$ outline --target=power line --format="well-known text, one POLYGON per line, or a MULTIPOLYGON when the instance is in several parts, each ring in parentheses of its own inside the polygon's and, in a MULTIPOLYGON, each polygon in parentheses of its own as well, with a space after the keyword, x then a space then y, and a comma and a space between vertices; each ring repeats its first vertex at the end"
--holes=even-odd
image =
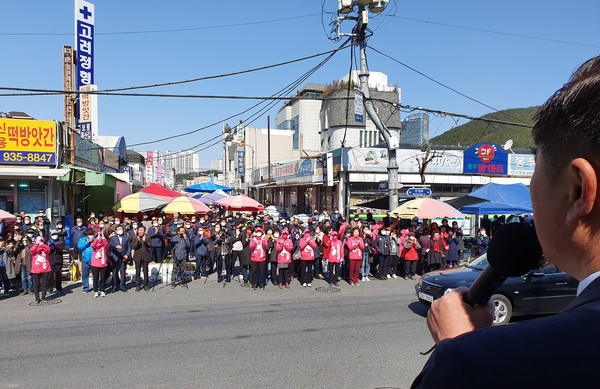
MULTIPOLYGON (((346 47, 340 47, 340 48, 303 57, 286 61, 245 70, 209 76, 199 77, 191 79, 152 84, 108 89, 91 92, 97 94, 106 94, 114 92, 152 88, 157 87, 170 86, 190 83, 234 76, 265 70, 300 62, 322 56, 329 55, 345 48, 346 47)), ((24 88, 0 88, 0 90, 30 91, 45 94, 63 94, 67 91, 51 91, 42 89, 24 88)), ((80 91, 73 91, 68 93, 80 94, 80 91)), ((11 95, 2 94, 1 96, 19 96, 13 94, 11 95)), ((181 97, 179 96, 169 96, 172 97, 181 97)))
POLYGON ((414 18, 405 17, 394 15, 385 15, 385 16, 394 18, 423 23, 466 30, 470 31, 474 31, 506 36, 536 40, 557 43, 579 46, 595 48, 600 48, 600 46, 598 45, 569 41, 547 38, 506 32, 463 26, 445 23, 437 22, 414 18))
MULTIPOLYGON (((131 35, 152 34, 197 31, 204 30, 247 26, 278 22, 319 16, 319 14, 309 14, 305 15, 301 15, 293 17, 289 17, 259 21, 210 26, 197 27, 173 29, 155 30, 122 31, 112 32, 95 32, 94 36, 127 35, 131 35)), ((0 36, 74 36, 74 33, 64 33, 42 32, 33 33, 31 32, 12 32, 10 33, 0 33, 0 36)))
POLYGON ((514 120, 518 120, 510 115, 495 108, 478 100, 467 95, 437 80, 414 68, 370 46, 367 46, 371 49, 381 55, 401 65, 418 74, 439 85, 454 92, 455 93, 468 99, 485 107, 509 117, 514 120))

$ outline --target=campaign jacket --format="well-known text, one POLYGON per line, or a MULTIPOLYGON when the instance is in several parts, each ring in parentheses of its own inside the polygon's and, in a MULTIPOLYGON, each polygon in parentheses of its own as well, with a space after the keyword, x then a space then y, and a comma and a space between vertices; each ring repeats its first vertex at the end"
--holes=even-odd
POLYGON ((365 247, 364 242, 362 238, 352 236, 347 239, 346 244, 349 250, 349 260, 363 260, 363 251, 365 247))
POLYGON ((276 246, 277 256, 277 263, 288 264, 292 263, 292 255, 291 255, 293 248, 293 243, 291 239, 289 239, 287 234, 284 235, 277 240, 276 246))
POLYGON ((315 254, 314 250, 317 245, 314 239, 310 235, 309 233, 306 233, 300 240, 299 246, 301 251, 301 260, 307 260, 311 261, 315 259, 315 254))
POLYGON ((343 259, 344 253, 343 245, 342 241, 336 238, 337 239, 330 239, 330 249, 329 254, 328 261, 332 263, 341 263, 343 259))
MULTIPOLYGON (((97 251, 103 250, 105 251, 104 255, 108 258, 108 254, 107 251, 109 247, 109 243, 107 239, 103 237, 99 238, 96 238, 91 244, 91 246, 93 250, 92 256, 96 255, 97 251)), ((102 267, 106 267, 108 264, 108 260, 107 260, 102 267)))
POLYGON ((322 245, 322 252, 323 252, 322 257, 325 261, 329 258, 330 252, 330 243, 331 239, 329 235, 330 234, 324 234, 323 237, 321 247, 322 245))
POLYGON ((263 237, 255 237, 251 237, 249 246, 252 251, 250 260, 253 262, 262 262, 266 261, 266 258, 268 246, 268 240, 263 237))

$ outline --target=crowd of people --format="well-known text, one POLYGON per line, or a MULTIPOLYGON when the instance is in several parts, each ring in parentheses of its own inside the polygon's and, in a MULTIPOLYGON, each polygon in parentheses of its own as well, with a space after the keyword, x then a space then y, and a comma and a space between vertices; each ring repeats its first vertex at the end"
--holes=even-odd
MULTIPOLYGON (((87 218, 77 217, 69 232, 60 220, 53 227, 41 209, 35 218, 19 214, 16 222, 6 229, 0 242, 0 273, 3 284, 2 294, 7 295, 10 291, 34 295, 37 303, 43 302, 51 292, 62 294, 62 278, 63 257, 68 254, 80 273, 83 293, 93 292, 95 297, 105 297, 107 292, 127 292, 127 266, 135 266, 135 291, 150 290, 149 264, 172 260, 174 268, 171 287, 185 280, 189 261, 195 263, 192 279, 201 279, 215 274, 218 282, 230 282, 236 276, 241 285, 262 290, 269 282, 281 289, 290 289, 295 280, 303 287, 311 287, 314 279, 324 280, 333 287, 343 280, 354 286, 372 279, 414 279, 416 274, 457 265, 465 248, 462 231, 455 221, 450 226, 445 218, 440 224, 419 225, 416 220, 401 225, 389 215, 377 222, 369 211, 364 219, 358 214, 346 221, 339 212, 314 214, 305 223, 297 218, 289 220, 260 213, 210 213, 201 216, 163 215, 131 217, 116 217, 92 213, 87 218), (91 273, 92 285, 88 282, 91 273)), ((484 253, 489 241, 482 226, 476 245, 479 254, 484 253)))

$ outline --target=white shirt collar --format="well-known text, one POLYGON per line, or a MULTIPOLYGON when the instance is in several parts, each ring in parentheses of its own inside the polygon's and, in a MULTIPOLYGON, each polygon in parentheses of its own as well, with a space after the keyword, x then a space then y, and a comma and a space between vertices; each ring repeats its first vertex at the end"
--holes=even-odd
POLYGON ((579 296, 583 290, 593 282, 596 278, 600 277, 600 271, 593 273, 588 276, 579 283, 577 291, 577 296, 579 296))

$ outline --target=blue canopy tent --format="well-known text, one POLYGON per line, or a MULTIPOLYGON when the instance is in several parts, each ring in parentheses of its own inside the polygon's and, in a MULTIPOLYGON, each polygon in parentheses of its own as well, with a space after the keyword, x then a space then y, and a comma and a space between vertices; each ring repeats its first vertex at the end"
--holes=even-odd
POLYGON ((191 193, 198 192, 211 193, 217 190, 221 190, 225 192, 233 191, 235 189, 232 188, 216 184, 213 182, 204 182, 199 184, 198 184, 187 187, 185 189, 186 192, 193 192, 191 193))
POLYGON ((531 202, 529 188, 522 184, 510 184, 506 185, 493 183, 489 183, 471 192, 466 196, 486 200, 461 207, 460 211, 466 214, 488 215, 491 214, 524 214, 533 212, 531 202))

